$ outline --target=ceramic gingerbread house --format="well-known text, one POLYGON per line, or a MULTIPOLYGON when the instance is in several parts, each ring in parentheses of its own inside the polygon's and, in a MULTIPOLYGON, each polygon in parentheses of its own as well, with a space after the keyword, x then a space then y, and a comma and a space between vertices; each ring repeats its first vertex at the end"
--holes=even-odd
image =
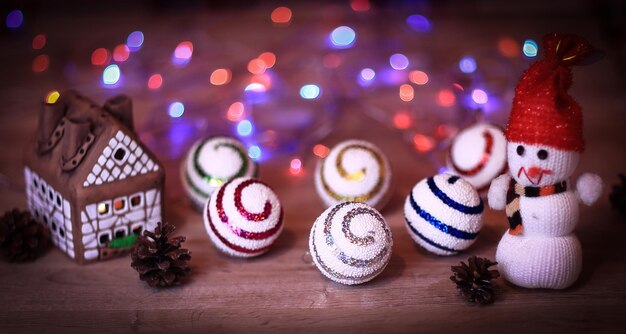
POLYGON ((161 219, 163 190, 165 174, 162 166, 153 154, 142 144, 133 128, 131 99, 126 96, 114 97, 101 106, 75 92, 66 92, 54 103, 46 103, 41 108, 37 132, 27 146, 24 154, 26 191, 29 209, 34 216, 46 223, 50 230, 53 242, 65 253, 79 263, 84 263, 107 259, 122 254, 133 246, 137 235, 146 229, 152 230, 161 219))

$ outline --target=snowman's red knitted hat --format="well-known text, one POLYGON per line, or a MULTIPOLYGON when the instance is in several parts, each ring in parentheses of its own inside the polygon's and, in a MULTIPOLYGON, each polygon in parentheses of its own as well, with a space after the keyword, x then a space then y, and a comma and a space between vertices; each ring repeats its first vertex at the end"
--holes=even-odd
POLYGON ((584 148, 581 107, 567 92, 572 84, 571 66, 579 64, 583 58, 592 51, 590 44, 580 37, 573 35, 566 35, 554 33, 544 36, 544 59, 536 62, 524 73, 516 88, 512 109, 505 133, 507 140, 511 142, 520 142, 533 145, 543 145, 565 150, 582 152, 584 148))

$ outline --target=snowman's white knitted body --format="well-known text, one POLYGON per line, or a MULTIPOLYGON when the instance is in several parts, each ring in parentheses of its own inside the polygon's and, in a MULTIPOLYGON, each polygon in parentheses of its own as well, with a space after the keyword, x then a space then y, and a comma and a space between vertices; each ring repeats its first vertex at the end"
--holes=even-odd
MULTIPOLYGON (((579 200, 587 203, 589 197, 592 203, 599 195, 601 188, 601 181, 596 175, 584 174, 576 187, 568 182, 566 191, 550 195, 535 197, 519 196, 519 211, 523 224, 522 232, 516 235, 505 232, 497 248, 496 257, 498 268, 503 277, 515 285, 528 288, 541 288, 562 289, 571 286, 579 276, 582 266, 582 252, 580 244, 573 232, 579 220, 579 200), (580 192, 589 196, 579 196, 580 192)), ((502 175, 492 183, 489 193, 489 204, 496 209, 503 209, 505 205, 504 200, 512 176, 521 186, 544 187, 564 181, 568 181, 578 162, 579 152, 566 151, 544 146, 515 143, 508 143, 507 148, 510 174, 502 175), (541 160, 537 157, 542 150, 546 153, 547 157, 541 160), (524 155, 518 154, 519 147, 523 147, 524 155), (531 166, 536 170, 528 174, 531 166)))

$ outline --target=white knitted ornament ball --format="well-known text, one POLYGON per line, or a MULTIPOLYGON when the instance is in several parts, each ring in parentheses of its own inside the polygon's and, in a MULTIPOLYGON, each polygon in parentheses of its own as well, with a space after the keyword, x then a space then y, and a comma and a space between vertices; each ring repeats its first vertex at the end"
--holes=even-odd
POLYGON ((416 184, 405 201, 404 210, 406 225, 408 232, 415 242, 430 252, 440 255, 453 255, 470 247, 474 242, 482 226, 483 203, 478 193, 470 183, 455 175, 447 174, 440 174, 420 181, 416 184))
POLYGON ((323 275, 336 282, 349 285, 361 284, 372 279, 382 272, 388 263, 391 256, 393 243, 391 231, 385 220, 377 210, 364 203, 344 202, 327 209, 317 218, 311 230, 309 241, 309 248, 313 261, 323 275))
POLYGON ((226 182, 236 177, 254 177, 257 173, 257 167, 254 161, 249 158, 242 143, 236 139, 229 137, 213 137, 197 141, 191 148, 182 163, 181 170, 182 185, 189 197, 198 209, 202 209, 205 203, 213 192, 220 186, 226 182))
POLYGON ((506 140, 503 131, 499 127, 486 123, 478 123, 467 128, 459 132, 452 142, 447 159, 447 167, 453 173, 461 176, 476 188, 480 192, 486 191, 491 181, 498 176, 506 172, 507 153, 506 148, 506 140))
POLYGON ((282 231, 283 227, 283 213, 279 199, 269 186, 253 178, 235 178, 221 186, 210 198, 205 207, 203 215, 206 230, 211 240, 218 249, 229 255, 237 257, 252 257, 265 253, 271 247, 282 231))
POLYGON ((364 202, 380 210, 387 202, 391 194, 391 182, 392 174, 389 162, 387 158, 378 147, 369 142, 361 140, 348 140, 335 145, 326 157, 318 162, 315 174, 315 182, 317 193, 328 207, 346 201, 364 202))

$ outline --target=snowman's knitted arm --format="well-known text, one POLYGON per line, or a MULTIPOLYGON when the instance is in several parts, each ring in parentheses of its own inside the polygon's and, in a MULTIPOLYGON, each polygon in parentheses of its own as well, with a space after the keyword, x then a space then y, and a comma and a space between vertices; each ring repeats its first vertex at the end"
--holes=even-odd
POLYGON ((506 196, 510 182, 511 176, 507 173, 498 177, 492 181, 488 193, 488 203, 491 208, 497 210, 501 210, 505 209, 506 203, 506 196))
POLYGON ((576 192, 578 197, 581 202, 587 205, 591 205, 597 201, 600 196, 602 192, 603 186, 603 181, 598 175, 590 173, 585 173, 580 176, 577 181, 576 186, 576 192))

